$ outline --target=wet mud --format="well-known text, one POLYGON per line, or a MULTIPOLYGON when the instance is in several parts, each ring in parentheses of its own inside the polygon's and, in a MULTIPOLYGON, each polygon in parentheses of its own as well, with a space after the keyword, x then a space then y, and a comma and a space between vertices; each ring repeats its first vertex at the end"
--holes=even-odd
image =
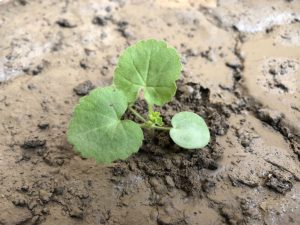
MULTIPOLYGON (((300 24, 300 3, 296 0, 238 1, 234 0, 162 1, 129 0, 97 1, 84 0, 66 1, 5 0, 0 3, 0 225, 58 224, 157 225, 229 225, 248 224, 275 225, 300 223, 300 24), (126 160, 104 165, 97 164, 93 160, 80 157, 66 139, 66 132, 73 109, 80 97, 88 94, 90 90, 111 84, 114 68, 123 49, 139 40, 149 38, 164 39, 177 48, 182 57, 183 69, 176 94, 172 101, 165 106, 157 109, 163 114, 165 123, 169 125, 171 117, 178 111, 193 111, 202 116, 209 125, 212 138, 210 144, 206 148, 187 151, 176 146, 164 131, 145 132, 145 139, 140 151, 126 160)), ((141 100, 134 105, 140 113, 145 113, 145 103, 141 100)), ((135 119, 131 114, 125 116, 135 119)))

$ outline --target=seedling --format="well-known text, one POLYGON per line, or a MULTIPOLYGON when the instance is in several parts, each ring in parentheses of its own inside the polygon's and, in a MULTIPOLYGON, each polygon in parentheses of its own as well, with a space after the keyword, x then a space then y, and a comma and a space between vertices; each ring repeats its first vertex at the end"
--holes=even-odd
POLYGON ((75 108, 73 117, 70 122, 67 135, 68 141, 74 145, 76 150, 84 157, 89 157, 93 158, 98 162, 111 162, 115 160, 128 158, 130 155, 138 151, 142 144, 144 138, 142 129, 154 129, 163 130, 169 132, 171 139, 179 146, 186 149, 192 149, 201 148, 207 145, 210 139, 210 135, 209 130, 204 120, 198 115, 192 112, 179 112, 171 120, 171 127, 165 126, 160 112, 152 110, 154 105, 161 106, 170 101, 175 94, 176 90, 176 80, 179 79, 181 68, 180 58, 176 50, 170 47, 165 42, 152 40, 142 41, 126 49, 120 57, 114 73, 113 85, 93 90, 89 95, 81 98, 79 103, 75 108), (148 113, 147 117, 143 117, 134 107, 134 103, 140 97, 144 97, 148 105, 148 113), (122 117, 127 110, 135 116, 142 123, 138 123, 130 120, 122 119, 122 117))

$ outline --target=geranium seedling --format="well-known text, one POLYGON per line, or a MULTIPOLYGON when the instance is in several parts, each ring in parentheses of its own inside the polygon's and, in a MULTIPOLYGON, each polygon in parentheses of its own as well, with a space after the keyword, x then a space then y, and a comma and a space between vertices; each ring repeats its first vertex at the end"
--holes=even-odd
POLYGON ((142 129, 157 129, 167 131, 174 142, 181 147, 187 149, 194 149, 201 148, 207 145, 210 139, 210 135, 209 130, 204 120, 198 115, 192 112, 179 112, 171 120, 171 127, 165 126, 160 112, 152 110, 154 105, 161 106, 170 101, 171 101, 176 91, 176 82, 179 78, 182 66, 180 62, 180 58, 176 50, 170 47, 163 41, 152 40, 141 41, 134 45, 127 48, 120 57, 114 75, 113 85, 108 87, 98 88, 90 92, 89 95, 81 98, 79 103, 75 108, 73 117, 70 122, 67 134, 68 140, 83 157, 93 158, 98 162, 110 162, 120 159, 125 159, 139 150, 143 141, 143 134, 142 129), (144 117, 132 107, 139 97, 144 97, 148 105, 148 116, 144 117), (134 114, 141 123, 121 119, 127 109, 134 114))

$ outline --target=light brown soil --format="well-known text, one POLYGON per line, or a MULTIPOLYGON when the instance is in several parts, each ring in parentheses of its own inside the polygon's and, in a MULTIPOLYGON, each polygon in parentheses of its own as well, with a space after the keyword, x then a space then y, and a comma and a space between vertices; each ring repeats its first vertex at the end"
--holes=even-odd
MULTIPOLYGON (((138 225, 187 225, 252 224, 265 225, 300 224, 300 22, 300 2, 296 0, 249 0, 245 1, 229 0, 159 0, 110 0, 95 1, 91 0, 5 1, 0 2, 0 225, 58 224, 69 225, 79 224, 138 225), (149 38, 164 39, 180 51, 184 67, 181 79, 178 83, 178 91, 172 102, 161 109, 167 123, 174 113, 181 110, 191 110, 203 116, 210 127, 213 141, 202 150, 187 151, 176 147, 164 132, 145 133, 146 139, 139 152, 126 160, 107 165, 96 164, 93 160, 81 158, 66 141, 66 130, 74 107, 82 94, 94 86, 110 85, 118 56, 123 49, 139 40, 149 38), (87 80, 92 81, 78 87, 77 93, 72 89, 87 80)), ((143 114, 144 104, 141 100, 136 106, 143 114)))

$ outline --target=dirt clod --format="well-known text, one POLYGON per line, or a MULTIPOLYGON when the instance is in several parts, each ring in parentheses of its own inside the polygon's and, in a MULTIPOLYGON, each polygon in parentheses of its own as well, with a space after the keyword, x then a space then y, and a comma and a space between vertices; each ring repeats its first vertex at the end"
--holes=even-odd
POLYGON ((76 24, 71 22, 67 19, 66 18, 62 18, 56 21, 56 22, 60 27, 65 28, 74 28, 78 26, 76 24))
POLYGON ((259 220, 261 217, 258 207, 254 201, 250 198, 246 199, 242 199, 241 202, 241 206, 243 215, 246 217, 246 222, 247 220, 248 219, 259 220))
POLYGON ((237 225, 241 223, 242 221, 242 217, 239 213, 238 211, 235 211, 226 206, 222 207, 220 211, 221 211, 221 215, 224 217, 226 222, 230 225, 237 225))
POLYGON ((278 125, 280 121, 284 116, 283 114, 277 111, 273 111, 269 109, 259 109, 258 112, 258 117, 263 121, 275 127, 278 126, 278 125))
POLYGON ((293 186, 293 184, 288 180, 282 176, 278 174, 276 174, 270 173, 267 177, 267 179, 265 183, 266 186, 275 191, 281 194, 285 194, 291 190, 293 186))
POLYGON ((44 190, 40 190, 39 192, 39 196, 40 198, 44 203, 49 202, 50 199, 52 195, 52 193, 48 191, 44 190))
POLYGON ((73 206, 70 210, 69 214, 72 218, 73 217, 80 219, 83 219, 84 214, 82 209, 78 208, 80 207, 73 206))
POLYGON ((23 207, 27 205, 27 200, 21 195, 17 196, 16 195, 12 201, 12 203, 16 206, 18 206, 23 207))
POLYGON ((76 94, 80 96, 82 96, 87 95, 90 91, 94 89, 95 87, 91 81, 89 80, 87 80, 79 84, 73 89, 76 94))
POLYGON ((216 184, 216 182, 212 180, 206 179, 202 182, 202 190, 207 193, 211 192, 215 186, 216 184))
POLYGON ((37 137, 30 137, 28 138, 27 138, 21 146, 24 149, 33 149, 37 148, 42 147, 46 144, 46 140, 42 140, 37 137))
MULTIPOLYGON (((49 62, 45 60, 41 60, 43 61, 39 63, 32 63, 28 66, 23 68, 23 72, 29 75, 35 76, 38 75, 43 72, 43 71, 49 64, 49 62)), ((33 89, 34 88, 30 88, 33 86, 29 86, 29 89, 33 89)))
POLYGON ((42 122, 38 124, 38 126, 41 130, 45 130, 49 128, 49 123, 45 122, 42 122))
POLYGON ((107 19, 106 21, 105 17, 99 16, 95 16, 92 21, 92 23, 96 25, 103 26, 107 25, 107 19))
MULTIPOLYGON (((214 0, 165 1, 125 0, 68 0, 26 1, 0 0, 0 221, 0 225, 58 224, 155 225, 185 225, 214 224, 218 225, 283 224, 299 224, 300 152, 299 58, 299 1, 265 0, 258 1, 214 0), (160 40, 165 40, 179 52, 183 66, 175 96, 167 105, 153 107, 162 114, 166 126, 171 126, 172 116, 181 111, 193 111, 205 120, 210 130, 211 138, 209 145, 201 149, 185 150, 175 144, 167 132, 144 130, 144 141, 139 151, 127 159, 107 164, 98 164, 92 159, 80 157, 72 145, 68 144, 66 136, 69 121, 80 96, 86 95, 96 86, 110 86, 119 57, 126 47, 149 37, 160 40)), ((147 103, 140 99, 133 107, 147 118, 147 103)), ((123 118, 140 122, 129 112, 123 118)), ((137 70, 142 73, 140 65, 136 64, 137 70)))

